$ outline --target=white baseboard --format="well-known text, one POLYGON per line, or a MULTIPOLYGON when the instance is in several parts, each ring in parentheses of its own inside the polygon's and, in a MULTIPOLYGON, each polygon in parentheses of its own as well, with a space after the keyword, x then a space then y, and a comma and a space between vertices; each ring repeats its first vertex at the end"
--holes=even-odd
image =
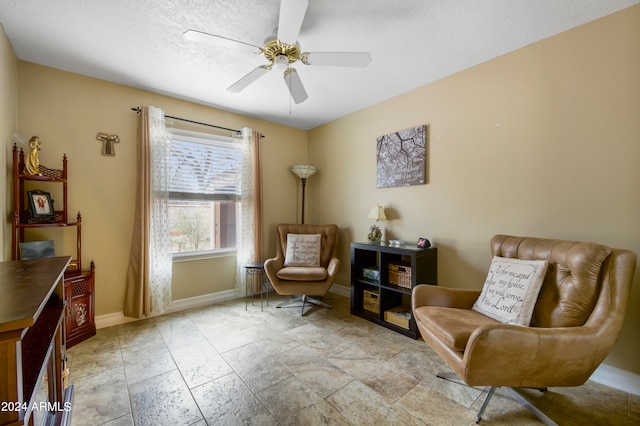
MULTIPOLYGON (((640 375, 621 369, 604 364, 601 364, 593 374, 590 379, 601 384, 636 395, 640 395, 640 375)), ((178 312, 184 310, 205 306, 238 298, 234 289, 221 292, 213 293, 174 301, 167 312, 178 312)), ((96 316, 96 327, 99 329, 130 322, 138 320, 125 316, 120 312, 96 316)), ((350 297, 350 287, 334 284, 330 290, 333 293, 346 297, 350 297)))
POLYGON ((225 291, 219 292, 183 299, 173 301, 166 313, 174 312, 178 312, 183 310, 196 308, 239 298, 235 290, 227 290, 225 291))
POLYGON ((625 392, 636 395, 640 395, 640 375, 626 370, 604 364, 601 364, 592 375, 590 379, 594 381, 625 392))
POLYGON ((335 284, 330 288, 330 292, 335 293, 344 297, 350 298, 351 291, 350 287, 337 284, 333 283, 335 284))
MULTIPOLYGON (((205 306, 212 304, 230 300, 237 298, 235 290, 224 291, 183 299, 175 300, 166 311, 167 313, 178 312, 183 310, 205 306)), ((97 329, 101 329, 104 328, 136 321, 139 319, 137 319, 125 316, 121 311, 113 313, 96 316, 95 320, 97 329)))
POLYGON ((139 319, 137 319, 125 316, 121 311, 112 313, 101 315, 95 317, 96 328, 100 329, 136 321, 139 319))

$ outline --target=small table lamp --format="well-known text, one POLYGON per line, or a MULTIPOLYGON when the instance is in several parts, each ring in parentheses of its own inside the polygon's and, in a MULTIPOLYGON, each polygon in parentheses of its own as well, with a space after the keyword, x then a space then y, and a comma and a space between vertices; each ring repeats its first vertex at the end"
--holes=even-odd
POLYGON ((304 224, 305 195, 306 179, 314 174, 318 171, 317 167, 312 165, 303 165, 299 164, 291 166, 291 171, 295 174, 301 179, 302 185, 302 204, 301 223, 304 224))
POLYGON ((383 206, 379 205, 374 205, 376 206, 372 207, 367 218, 376 220, 376 223, 371 226, 370 231, 367 238, 370 242, 378 244, 380 243, 382 238, 382 234, 381 230, 378 225, 378 220, 386 220, 383 206))

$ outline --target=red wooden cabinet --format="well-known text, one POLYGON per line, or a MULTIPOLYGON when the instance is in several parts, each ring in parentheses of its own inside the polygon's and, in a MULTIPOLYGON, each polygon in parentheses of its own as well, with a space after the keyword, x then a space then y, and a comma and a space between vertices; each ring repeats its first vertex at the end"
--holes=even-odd
POLYGON ((88 272, 78 273, 66 273, 64 280, 64 295, 66 303, 66 328, 67 334, 66 338, 67 348, 70 348, 79 343, 96 334, 96 329, 94 317, 94 285, 95 267, 92 261, 88 272))

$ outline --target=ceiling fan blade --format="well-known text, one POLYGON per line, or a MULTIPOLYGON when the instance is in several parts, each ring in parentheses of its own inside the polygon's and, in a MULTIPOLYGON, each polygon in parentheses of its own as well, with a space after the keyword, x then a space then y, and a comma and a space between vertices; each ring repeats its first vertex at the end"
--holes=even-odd
POLYGON ((256 53, 260 51, 261 47, 240 41, 235 40, 225 37, 196 30, 189 29, 182 34, 187 40, 196 41, 218 47, 222 47, 234 49, 240 49, 256 53))
POLYGON ((284 74, 284 78, 287 85, 289 89, 291 96, 296 104, 303 103, 308 97, 301 80, 295 68, 288 68, 284 74))
POLYGON ((353 67, 367 67, 371 61, 371 55, 367 52, 308 52, 302 54, 302 62, 308 65, 332 66, 353 67))
POLYGON ((277 38, 282 42, 292 45, 296 43, 308 5, 308 0, 281 0, 280 14, 279 16, 278 31, 277 38))
POLYGON ((235 93, 239 92, 243 90, 258 79, 265 74, 270 71, 270 67, 262 65, 256 68, 243 77, 232 85, 227 88, 227 91, 235 93))

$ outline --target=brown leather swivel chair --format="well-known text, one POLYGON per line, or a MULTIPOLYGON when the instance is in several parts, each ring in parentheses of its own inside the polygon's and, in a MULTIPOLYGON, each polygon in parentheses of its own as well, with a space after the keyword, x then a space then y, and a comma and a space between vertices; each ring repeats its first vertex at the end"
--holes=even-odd
POLYGON ((279 224, 277 228, 278 239, 277 246, 277 254, 275 258, 265 261, 265 271, 275 291, 280 295, 298 296, 277 306, 278 308, 288 306, 296 302, 302 302, 302 315, 305 315, 304 306, 308 303, 329 308, 333 307, 309 296, 325 296, 335 280, 341 261, 336 257, 338 240, 338 228, 335 224, 323 225, 291 224, 279 224), (285 266, 288 234, 321 234, 320 266, 285 266))
POLYGON ((471 309, 481 291, 421 285, 415 287, 412 296, 412 308, 417 325, 424 340, 447 364, 455 374, 439 373, 438 377, 449 379, 457 377, 470 386, 490 386, 489 392, 476 417, 478 423, 496 387, 505 387, 508 393, 548 424, 556 424, 513 388, 537 388, 578 386, 585 383, 611 350, 621 330, 637 258, 636 253, 628 250, 614 249, 594 243, 497 235, 491 239, 491 252, 495 256, 533 260, 547 260, 549 265, 534 310, 530 326, 504 324, 487 317, 471 309))

